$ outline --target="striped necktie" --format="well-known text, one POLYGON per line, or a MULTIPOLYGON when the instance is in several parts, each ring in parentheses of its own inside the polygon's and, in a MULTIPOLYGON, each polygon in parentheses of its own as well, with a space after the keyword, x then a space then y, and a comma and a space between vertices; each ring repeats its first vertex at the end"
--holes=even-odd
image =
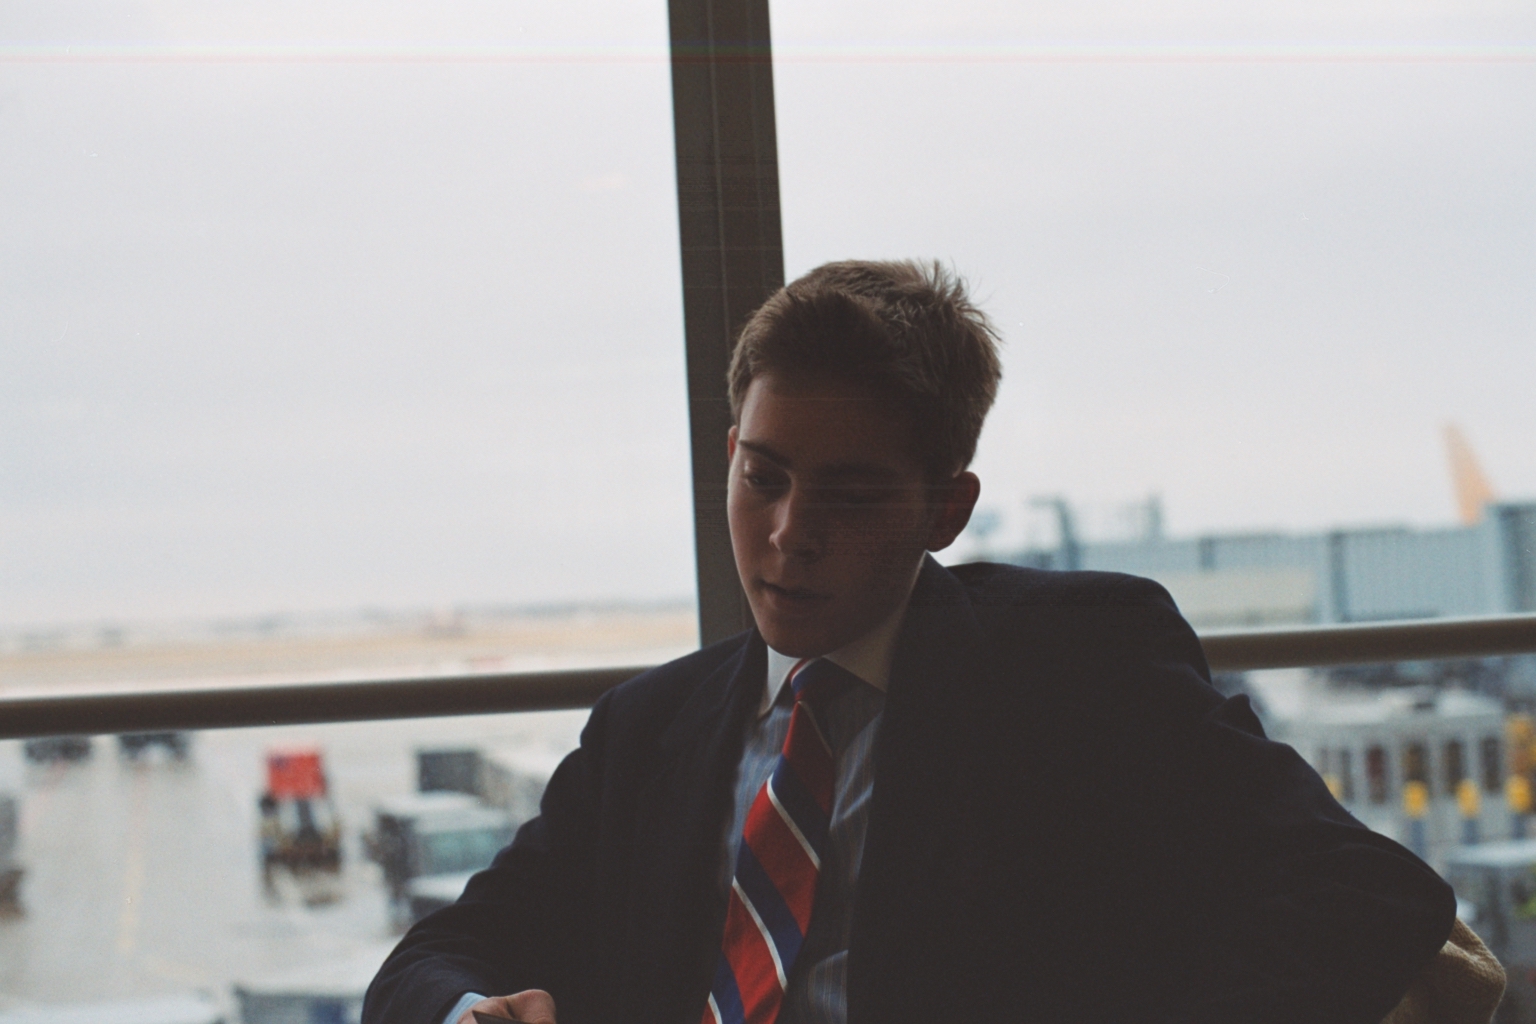
POLYGON ((797 665, 789 677, 795 698, 788 734, 776 768, 755 797, 745 823, 729 898, 721 954, 701 1024, 772 1024, 778 1015, 787 981, 808 930, 822 857, 826 848, 835 777, 835 758, 816 715, 837 695, 858 681, 857 677, 823 658, 797 665))

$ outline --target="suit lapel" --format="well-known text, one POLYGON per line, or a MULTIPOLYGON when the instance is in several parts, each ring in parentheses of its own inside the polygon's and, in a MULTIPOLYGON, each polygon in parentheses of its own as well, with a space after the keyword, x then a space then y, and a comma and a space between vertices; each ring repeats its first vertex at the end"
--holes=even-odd
POLYGON ((911 1004, 900 1001, 898 978, 916 979, 909 961, 921 937, 911 910, 929 886, 954 812, 949 781, 959 737, 950 722, 966 694, 963 688, 981 631, 961 582, 930 557, 921 571, 895 649, 890 686, 875 751, 875 778, 865 852, 856 893, 849 955, 848 1014, 849 1022, 902 1020, 910 1016, 911 1004))
POLYGON ((695 690, 657 742, 657 772, 638 789, 636 810, 637 834, 627 938, 628 991, 634 1000, 625 1010, 640 1019, 677 1020, 696 1016, 702 1008, 714 970, 725 906, 718 879, 723 836, 730 813, 734 775, 740 760, 748 717, 760 701, 766 669, 766 648, 755 631, 745 638, 740 653, 720 667, 695 690))

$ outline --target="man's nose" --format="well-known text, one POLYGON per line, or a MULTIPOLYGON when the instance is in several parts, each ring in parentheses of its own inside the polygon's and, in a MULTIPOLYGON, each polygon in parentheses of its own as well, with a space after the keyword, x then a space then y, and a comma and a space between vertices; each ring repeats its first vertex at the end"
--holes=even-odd
POLYGON ((809 560, 818 557, 824 552, 826 527, 825 520, 825 509, 801 488, 792 488, 774 508, 775 519, 770 539, 774 547, 787 557, 809 560))

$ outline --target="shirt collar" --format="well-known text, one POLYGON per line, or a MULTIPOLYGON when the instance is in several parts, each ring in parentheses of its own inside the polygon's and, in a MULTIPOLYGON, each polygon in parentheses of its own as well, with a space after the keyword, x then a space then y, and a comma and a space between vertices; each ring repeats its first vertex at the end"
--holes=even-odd
MULTIPOLYGON (((890 616, 858 638, 824 657, 850 672, 883 693, 888 686, 896 638, 910 598, 910 594, 890 616)), ((777 701, 792 670, 802 660, 779 652, 770 647, 767 651, 767 677, 762 701, 758 710, 758 718, 766 716, 777 701)))

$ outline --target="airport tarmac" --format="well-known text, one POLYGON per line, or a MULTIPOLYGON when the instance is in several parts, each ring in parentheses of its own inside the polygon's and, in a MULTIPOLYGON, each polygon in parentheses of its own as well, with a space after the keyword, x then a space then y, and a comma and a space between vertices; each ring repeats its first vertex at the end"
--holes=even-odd
MULTIPOLYGON (((559 753, 574 747, 587 712, 570 711, 207 731, 194 734, 189 758, 180 763, 156 749, 139 761, 121 758, 113 736, 95 736, 92 757, 80 763, 24 764, 20 741, 0 741, 0 788, 21 796, 22 914, 0 918, 0 1010, 205 991, 228 1003, 233 985, 369 955, 381 956, 393 938, 379 868, 364 857, 361 839, 377 800, 415 790, 415 752, 422 747, 524 747, 559 753), (257 851, 257 798, 263 787, 268 749, 320 747, 344 830, 342 872, 331 895, 284 882, 275 901, 262 888, 257 851)), ((691 639, 669 614, 640 625, 620 622, 622 639, 607 629, 584 654, 578 647, 594 638, 591 625, 551 644, 498 644, 494 666, 469 656, 461 637, 451 665, 432 656, 432 669, 573 667, 581 663, 651 665, 691 649, 691 639)), ((25 680, 25 690, 100 684, 93 656, 92 672, 40 672, 25 680)), ((140 681, 151 674, 131 650, 118 653, 140 681)), ((344 675, 333 662, 324 675, 344 675)))
POLYGON ((97 737, 88 761, 27 766, 23 773, 20 859, 26 870, 22 885, 22 915, 0 919, 0 1009, 19 1004, 78 1002, 209 989, 224 995, 236 981, 257 981, 326 960, 343 960, 391 939, 379 870, 362 856, 360 837, 377 798, 413 791, 417 747, 528 745, 567 750, 576 743, 584 711, 317 726, 211 731, 196 734, 188 761, 179 763, 156 752, 136 762, 120 758, 112 737, 97 737), (304 890, 285 880, 274 903, 263 891, 256 852, 257 798, 263 784, 265 751, 273 747, 321 747, 345 830, 343 870, 332 901, 309 905, 304 890))

